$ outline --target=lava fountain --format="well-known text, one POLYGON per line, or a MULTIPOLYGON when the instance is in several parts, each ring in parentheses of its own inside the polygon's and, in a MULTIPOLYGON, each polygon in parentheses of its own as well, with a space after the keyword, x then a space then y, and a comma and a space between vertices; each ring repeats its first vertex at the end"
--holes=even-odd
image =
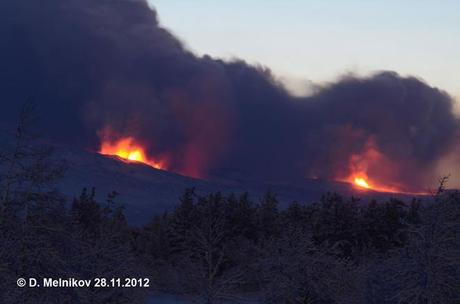
POLYGON ((422 195, 427 194, 426 192, 409 190, 406 186, 397 182, 398 178, 398 174, 401 174, 396 163, 384 155, 377 147, 374 141, 370 139, 365 146, 361 153, 357 153, 350 156, 348 163, 348 168, 345 175, 337 176, 337 180, 350 183, 360 190, 374 190, 380 192, 422 195))
POLYGON ((349 175, 345 178, 341 180, 348 182, 354 185, 359 189, 368 190, 373 190, 381 192, 400 193, 404 193, 403 188, 396 185, 389 180, 384 179, 385 174, 379 174, 375 176, 370 173, 375 172, 383 173, 382 171, 388 170, 391 166, 387 159, 379 151, 373 147, 368 147, 364 153, 360 155, 352 155, 349 162, 349 175))
POLYGON ((114 141, 103 140, 99 151, 100 154, 112 156, 117 156, 122 159, 129 162, 140 162, 148 165, 154 168, 159 169, 165 170, 166 166, 165 162, 160 160, 155 160, 147 156, 143 147, 134 138, 130 137, 125 137, 114 141))
POLYGON ((359 173, 354 173, 349 177, 343 181, 345 181, 351 183, 357 187, 358 189, 362 189, 373 190, 381 192, 398 193, 407 193, 401 189, 383 184, 383 183, 376 182, 375 180, 369 178, 366 173, 361 172, 359 173))
POLYGON ((357 177, 355 178, 354 179, 354 184, 358 186, 363 188, 370 189, 369 183, 363 178, 361 177, 357 177))

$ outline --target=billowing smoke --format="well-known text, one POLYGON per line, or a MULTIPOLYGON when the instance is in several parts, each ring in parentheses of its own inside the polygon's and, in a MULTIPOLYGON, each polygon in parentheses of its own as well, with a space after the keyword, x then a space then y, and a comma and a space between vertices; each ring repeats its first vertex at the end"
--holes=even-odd
POLYGON ((227 62, 207 56, 199 57, 188 51, 178 39, 159 25, 156 12, 150 9, 144 0, 3 0, 0 4, 0 70, 0 96, 2 100, 1 120, 9 122, 25 100, 32 99, 38 106, 41 132, 55 140, 97 151, 102 137, 133 137, 146 147, 148 155, 167 160, 169 170, 193 176, 203 177, 214 174, 233 174, 256 178, 296 178, 313 177, 345 180, 356 171, 362 171, 389 186, 409 191, 422 189, 432 182, 437 162, 451 150, 457 135, 459 122, 453 114, 451 98, 445 93, 415 78, 404 78, 393 72, 382 72, 368 78, 348 76, 320 88, 313 96, 300 98, 289 95, 268 69, 249 65, 243 61, 227 62))
POLYGON ((450 150, 457 139, 459 120, 453 115, 452 100, 447 94, 429 86, 415 78, 401 78, 396 73, 384 72, 367 79, 361 79, 353 77, 346 77, 337 83, 329 85, 312 98, 315 116, 313 124, 316 129, 308 135, 311 137, 310 149, 316 141, 320 145, 312 149, 320 153, 311 152, 318 157, 311 158, 312 163, 308 166, 314 174, 327 177, 333 175, 340 178, 348 175, 350 170, 358 171, 364 168, 352 168, 358 166, 364 166, 369 176, 373 176, 396 188, 420 189, 422 185, 433 185, 435 168, 439 159, 450 150))

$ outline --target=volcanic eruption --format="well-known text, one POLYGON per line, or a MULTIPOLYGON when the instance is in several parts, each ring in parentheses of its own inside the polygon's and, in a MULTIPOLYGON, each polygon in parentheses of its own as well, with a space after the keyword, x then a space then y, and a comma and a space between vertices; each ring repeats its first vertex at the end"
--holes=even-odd
POLYGON ((453 113, 453 99, 445 92, 413 76, 403 77, 392 71, 377 72, 367 77, 346 75, 326 84, 318 84, 314 94, 306 97, 293 97, 267 67, 251 65, 240 59, 226 61, 206 55, 198 56, 189 50, 170 32, 160 25, 156 12, 143 0, 98 1, 88 0, 3 0, 0 4, 4 17, 0 19, 1 48, 0 68, 8 78, 0 81, 0 97, 7 102, 0 116, 4 122, 11 122, 21 104, 34 92, 33 99, 37 104, 38 116, 45 117, 36 128, 53 140, 129 160, 140 161, 155 167, 195 177, 226 175, 258 180, 319 178, 354 183, 364 188, 393 192, 422 192, 438 179, 436 170, 440 160, 453 150, 458 136, 459 119, 453 113), (100 131, 109 128, 118 136, 108 139, 100 136, 100 131))
POLYGON ((130 137, 126 137, 118 140, 114 142, 108 141, 102 141, 99 153, 104 155, 117 156, 124 160, 144 163, 152 167, 157 169, 161 169, 165 170, 166 166, 164 162, 155 160, 150 158, 146 156, 145 150, 140 144, 136 143, 135 139, 130 137))
POLYGON ((348 175, 344 176, 337 175, 336 180, 352 183, 360 188, 369 189, 381 192, 400 193, 425 194, 427 189, 419 189, 418 192, 409 192, 415 190, 407 190, 404 183, 398 182, 399 173, 398 163, 393 162, 380 152, 376 146, 375 141, 370 137, 363 149, 363 153, 352 154, 348 161, 348 170, 343 171, 348 175))
POLYGON ((370 187, 368 183, 365 178, 361 177, 355 177, 353 180, 354 183, 358 186, 364 188, 369 189, 370 187))

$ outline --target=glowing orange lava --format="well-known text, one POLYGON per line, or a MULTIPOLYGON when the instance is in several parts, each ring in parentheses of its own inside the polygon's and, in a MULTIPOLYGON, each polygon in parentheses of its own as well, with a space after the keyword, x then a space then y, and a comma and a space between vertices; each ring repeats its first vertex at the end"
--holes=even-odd
POLYGON ((347 175, 343 176, 338 176, 339 180, 350 183, 362 190, 372 190, 380 192, 412 194, 421 195, 427 194, 424 192, 413 192, 407 191, 403 185, 401 185, 394 181, 398 171, 397 165, 380 152, 375 143, 371 138, 366 144, 362 152, 351 155, 348 164, 349 166, 347 175))
POLYGON ((354 177, 354 183, 358 186, 363 188, 370 189, 370 187, 368 183, 365 179, 360 177, 356 177, 355 179, 354 177))
MULTIPOLYGON (((409 194, 409 193, 395 187, 385 185, 369 178, 368 178, 366 173, 361 172, 359 173, 355 173, 351 175, 345 181, 353 184, 359 188, 362 189, 374 190, 379 192, 396 193, 405 193, 409 194)), ((417 193, 412 193, 415 194, 417 193)))
POLYGON ((99 153, 104 155, 108 155, 117 156, 123 159, 128 161, 141 162, 146 164, 157 169, 166 169, 164 162, 152 159, 147 157, 145 150, 140 144, 136 143, 135 139, 131 137, 127 137, 114 141, 103 141, 99 153))

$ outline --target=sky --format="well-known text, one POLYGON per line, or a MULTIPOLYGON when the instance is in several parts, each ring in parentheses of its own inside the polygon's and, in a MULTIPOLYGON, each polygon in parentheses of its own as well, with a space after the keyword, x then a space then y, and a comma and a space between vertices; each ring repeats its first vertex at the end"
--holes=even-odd
POLYGON ((158 27, 157 17, 142 0, 111 1, 65 0, 63 5, 54 5, 55 1, 0 0, 0 10, 6 17, 0 19, 0 37, 11 38, 0 40, 0 66, 6 81, 0 81, 0 100, 6 100, 0 112, 0 123, 6 126, 15 123, 18 111, 25 101, 39 102, 37 117, 43 117, 35 128, 55 143, 97 151, 103 142, 133 138, 135 144, 145 151, 147 159, 163 163, 168 170, 193 177, 228 176, 265 180, 295 180, 307 177, 315 177, 326 180, 351 180, 356 175, 367 177, 370 185, 387 186, 413 192, 425 189, 438 177, 437 165, 450 152, 455 159, 440 174, 449 173, 460 163, 460 120, 452 112, 450 99, 425 83, 404 76, 409 73, 425 78, 428 83, 453 91, 458 69, 456 58, 457 39, 455 14, 459 11, 452 1, 450 7, 430 7, 429 3, 402 1, 405 7, 386 1, 386 7, 370 6, 364 2, 312 2, 234 1, 229 4, 169 0, 157 3, 160 21, 198 54, 208 53, 215 57, 239 57, 271 67, 276 75, 316 83, 331 81, 330 85, 317 89, 310 97, 294 99, 276 85, 265 71, 240 62, 229 63, 190 55, 167 30, 158 27), (394 70, 400 73, 382 72, 364 78, 348 77, 337 80, 338 75, 348 72, 366 73, 378 70, 394 70))
POLYGON ((347 1, 339 0, 236 0, 230 1, 196 0, 192 1, 176 0, 148 0, 157 9, 161 24, 173 32, 190 48, 199 55, 205 54, 226 59, 237 57, 270 67, 274 73, 299 91, 307 82, 322 83, 335 80, 338 76, 351 72, 364 75, 381 70, 392 70, 404 75, 412 75, 422 78, 430 84, 445 90, 458 99, 460 95, 460 26, 460 0, 429 1, 425 0, 388 0, 384 1, 352 0, 347 1))

